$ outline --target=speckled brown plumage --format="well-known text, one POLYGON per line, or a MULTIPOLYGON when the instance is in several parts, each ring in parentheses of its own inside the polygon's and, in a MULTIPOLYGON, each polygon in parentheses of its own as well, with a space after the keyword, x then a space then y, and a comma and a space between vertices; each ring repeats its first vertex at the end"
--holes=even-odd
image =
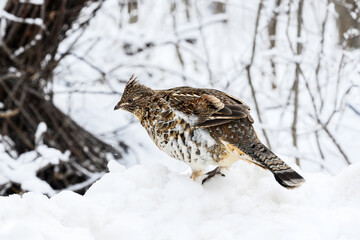
POLYGON ((187 87, 180 87, 164 90, 153 90, 139 83, 132 77, 127 84, 122 98, 114 108, 127 110, 137 116, 141 123, 157 146, 172 157, 184 162, 191 167, 193 172, 191 177, 195 180, 202 176, 207 166, 212 165, 218 166, 215 170, 206 174, 203 183, 218 173, 222 175, 221 169, 228 168, 235 162, 240 159, 246 160, 272 172, 279 183, 283 186, 289 188, 300 186, 304 179, 265 146, 260 142, 252 125, 254 121, 250 114, 250 108, 240 100, 230 95, 214 89, 202 89, 187 87))

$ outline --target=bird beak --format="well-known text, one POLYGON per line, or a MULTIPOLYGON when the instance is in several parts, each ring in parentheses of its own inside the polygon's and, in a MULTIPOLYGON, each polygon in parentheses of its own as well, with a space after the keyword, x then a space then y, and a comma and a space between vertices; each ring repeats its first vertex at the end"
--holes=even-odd
POLYGON ((114 108, 114 110, 117 110, 121 108, 121 106, 117 104, 114 108))

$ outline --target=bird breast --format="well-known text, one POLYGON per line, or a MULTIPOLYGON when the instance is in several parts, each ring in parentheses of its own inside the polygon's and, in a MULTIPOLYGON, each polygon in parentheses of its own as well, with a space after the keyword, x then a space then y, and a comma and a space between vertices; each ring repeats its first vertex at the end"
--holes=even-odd
POLYGON ((159 149, 163 151, 174 158, 189 164, 194 168, 199 168, 203 169, 206 165, 215 164, 220 158, 223 153, 222 144, 217 142, 210 134, 207 128, 196 128, 194 127, 198 119, 195 115, 188 115, 170 108, 164 108, 160 114, 148 114, 149 117, 143 119, 142 124, 146 129, 148 133, 159 149))

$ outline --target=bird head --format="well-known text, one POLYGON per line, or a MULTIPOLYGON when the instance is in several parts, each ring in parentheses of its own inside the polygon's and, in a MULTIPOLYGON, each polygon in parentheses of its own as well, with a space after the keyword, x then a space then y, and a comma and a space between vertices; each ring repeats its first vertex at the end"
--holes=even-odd
POLYGON ((114 110, 116 110, 120 109, 125 110, 137 116, 138 117, 140 117, 143 110, 147 105, 149 101, 151 96, 155 93, 154 92, 153 90, 141 84, 137 81, 137 78, 132 75, 126 85, 122 96, 121 99, 114 108, 114 110))

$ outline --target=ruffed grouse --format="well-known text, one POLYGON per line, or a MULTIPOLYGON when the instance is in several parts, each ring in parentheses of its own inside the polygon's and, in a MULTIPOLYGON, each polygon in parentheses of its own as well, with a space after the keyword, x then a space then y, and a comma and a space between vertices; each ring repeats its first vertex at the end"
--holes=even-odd
POLYGON ((240 159, 246 160, 272 172, 279 184, 287 188, 299 187, 305 179, 296 172, 260 142, 252 125, 253 120, 249 113, 250 108, 237 98, 215 89, 203 89, 188 87, 179 87, 166 90, 153 90, 139 83, 133 76, 127 84, 121 99, 115 106, 115 110, 122 109, 136 115, 151 138, 160 149, 172 157, 188 164, 192 170, 191 178, 195 180, 202 176, 208 165, 217 166, 214 170, 206 174, 203 183, 215 175, 220 174, 224 176, 221 170, 227 168, 240 159))

